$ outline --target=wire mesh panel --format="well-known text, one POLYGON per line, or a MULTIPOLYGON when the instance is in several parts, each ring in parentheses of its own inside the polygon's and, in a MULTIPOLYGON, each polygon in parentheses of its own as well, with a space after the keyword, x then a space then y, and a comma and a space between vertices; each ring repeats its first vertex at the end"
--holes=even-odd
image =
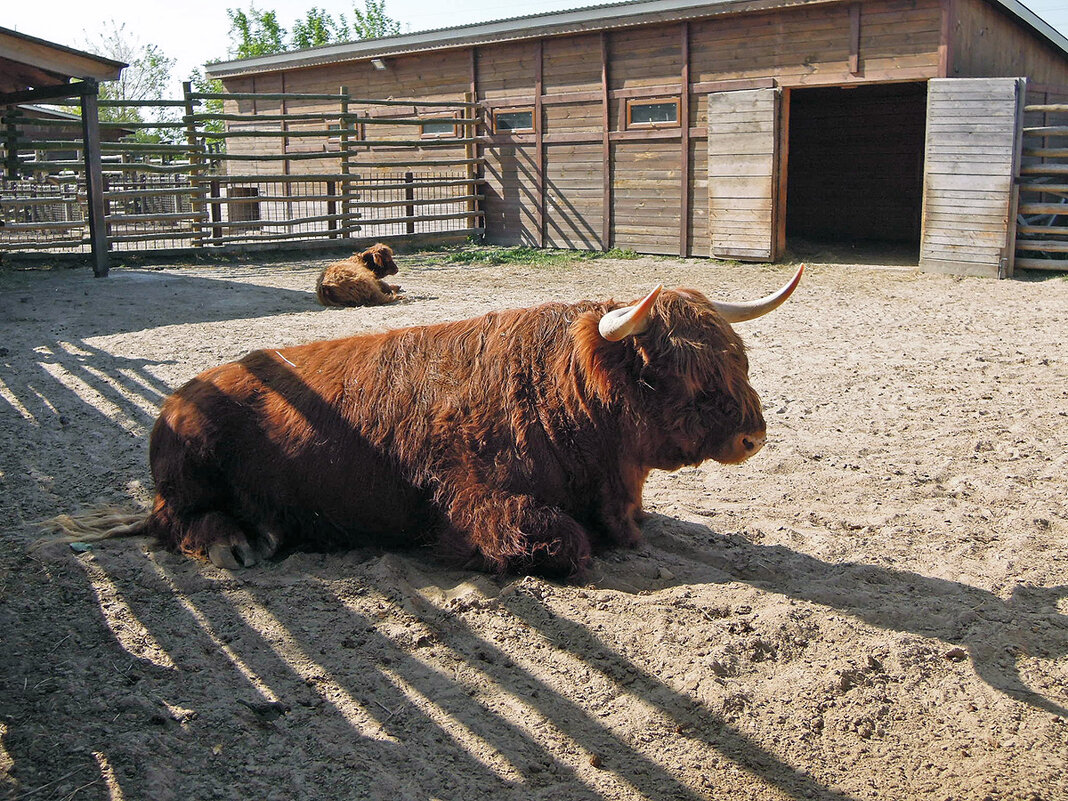
POLYGON ((74 252, 80 250, 87 235, 84 205, 84 181, 72 174, 54 176, 0 181, 0 248, 7 250, 35 250, 44 249, 74 252))
MULTIPOLYGON (((345 94, 196 94, 187 86, 183 101, 159 101, 166 106, 185 105, 185 117, 146 136, 143 130, 108 122, 119 136, 103 144, 104 210, 108 247, 113 251, 222 247, 263 242, 294 243, 316 239, 377 238, 461 231, 481 224, 475 150, 475 104, 362 99, 358 110, 345 94)), ((82 142, 70 132, 50 138, 17 134, 18 115, 5 115, 4 161, 17 177, 0 185, 0 249, 89 250, 82 142)))
POLYGON ((104 174, 104 194, 109 246, 118 251, 181 247, 188 246, 194 235, 193 225, 198 216, 193 207, 193 185, 188 175, 161 175, 142 172, 135 163, 120 170, 107 170, 104 174))

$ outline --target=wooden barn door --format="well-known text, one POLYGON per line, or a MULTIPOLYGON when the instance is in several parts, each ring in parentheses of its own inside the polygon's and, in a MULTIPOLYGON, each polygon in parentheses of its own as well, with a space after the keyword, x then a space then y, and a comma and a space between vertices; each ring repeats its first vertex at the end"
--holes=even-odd
POLYGON ((776 260, 779 248, 777 196, 779 155, 778 150, 781 91, 775 88, 712 93, 708 98, 708 146, 709 226, 712 255, 716 257, 758 261, 776 260))
POLYGON ((919 268, 927 271, 990 277, 1006 277, 1012 275, 1017 197, 1015 178, 1018 169, 1022 137, 1022 110, 1026 80, 1021 78, 930 79, 928 89, 922 231, 919 268))

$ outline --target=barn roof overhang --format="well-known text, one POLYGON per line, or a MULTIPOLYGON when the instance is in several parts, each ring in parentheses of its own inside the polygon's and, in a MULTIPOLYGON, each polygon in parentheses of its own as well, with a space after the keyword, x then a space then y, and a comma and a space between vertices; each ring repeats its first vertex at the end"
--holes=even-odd
MULTIPOLYGON (((626 2, 584 7, 567 11, 546 13, 319 47, 266 56, 210 64, 205 67, 207 77, 223 79, 346 62, 526 39, 599 31, 659 22, 676 21, 748 12, 843 2, 843 0, 635 0, 626 2)), ((1068 40, 1051 26, 1016 0, 986 0, 1017 19, 1056 47, 1068 58, 1068 40)))
POLYGON ((126 64, 0 27, 0 104, 50 99, 81 94, 82 88, 70 84, 73 79, 88 87, 95 87, 99 82, 117 79, 126 64))
MULTIPOLYGON (((86 193, 94 274, 102 277, 108 275, 108 260, 101 158, 100 130, 97 113, 98 83, 117 79, 127 64, 98 56, 0 27, 0 106, 76 97, 80 98, 86 193)), ((18 159, 9 155, 6 169, 10 172, 17 167, 18 159)))

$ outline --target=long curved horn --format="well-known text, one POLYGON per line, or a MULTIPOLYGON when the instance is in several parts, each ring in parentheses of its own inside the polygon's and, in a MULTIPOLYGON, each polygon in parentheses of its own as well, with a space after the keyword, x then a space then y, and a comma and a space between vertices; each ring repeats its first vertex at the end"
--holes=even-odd
POLYGON ((783 303, 792 293, 801 279, 804 269, 804 264, 802 264, 792 279, 785 285, 775 292, 759 300, 739 303, 731 303, 715 301, 710 301, 722 317, 729 323, 734 323, 748 321, 768 313, 783 303))
POLYGON ((635 305, 613 310, 606 313, 599 322, 599 331, 602 337, 609 341, 618 341, 626 337, 642 333, 649 327, 649 316, 655 301, 662 289, 662 285, 658 285, 641 301, 635 305))

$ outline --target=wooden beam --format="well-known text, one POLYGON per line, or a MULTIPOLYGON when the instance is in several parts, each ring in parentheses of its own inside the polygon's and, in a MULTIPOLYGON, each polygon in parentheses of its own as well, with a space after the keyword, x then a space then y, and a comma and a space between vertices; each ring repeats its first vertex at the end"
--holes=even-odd
POLYGON ((861 22, 861 5, 858 3, 854 3, 849 6, 850 30, 850 45, 849 68, 851 74, 856 75, 860 75, 860 44, 861 22))
POLYGON ((81 102, 81 111, 83 132, 87 201, 90 238, 93 260, 93 269, 95 277, 107 277, 109 270, 108 243, 105 217, 106 213, 101 157, 102 156, 96 88, 95 80, 93 81, 93 92, 82 95, 81 102))
POLYGON ((602 212, 602 226, 601 243, 602 249, 606 251, 611 249, 612 195, 610 124, 610 106, 608 76, 608 52, 607 34, 604 30, 600 32, 601 80, 602 126, 603 207, 602 212))
POLYGON ((96 98, 97 90, 96 81, 86 80, 73 83, 67 83, 60 85, 0 94, 0 105, 10 105, 31 102, 42 102, 50 100, 85 96, 91 94, 96 98))
MULTIPOLYGON (((472 195, 476 195, 479 182, 484 176, 484 164, 480 161, 482 146, 477 141, 465 146, 465 156, 467 176, 471 182, 468 187, 468 192, 472 195)), ((463 109, 463 115, 477 120, 481 113, 477 105, 478 95, 477 66, 477 58, 476 47, 472 46, 469 50, 469 89, 465 97, 465 102, 469 104, 463 109)), ((467 202, 467 212, 483 212, 481 201, 485 196, 478 197, 467 202)), ((479 133, 477 124, 473 127, 463 129, 465 135, 477 137, 479 133)), ((468 222, 472 229, 477 228, 479 218, 471 217, 468 222)))
POLYGON ((951 77, 952 63, 952 50, 951 46, 953 29, 956 19, 956 0, 942 0, 942 12, 940 40, 938 51, 939 56, 938 77, 951 77))
POLYGON ((535 146, 537 212, 536 220, 537 230, 537 241, 539 247, 545 247, 545 171, 543 129, 544 128, 542 99, 543 89, 543 39, 538 39, 535 46, 535 95, 534 110, 535 146))
POLYGON ((689 23, 684 21, 681 25, 681 85, 684 90, 681 94, 679 112, 681 130, 680 145, 680 178, 681 182, 679 255, 684 258, 688 256, 690 247, 689 234, 691 210, 690 205, 690 81, 690 32, 689 23))
POLYGON ((781 91, 779 103, 778 138, 778 160, 776 197, 774 209, 776 223, 772 256, 772 260, 777 261, 781 253, 785 252, 788 191, 789 145, 790 113, 792 96, 789 88, 781 91))

